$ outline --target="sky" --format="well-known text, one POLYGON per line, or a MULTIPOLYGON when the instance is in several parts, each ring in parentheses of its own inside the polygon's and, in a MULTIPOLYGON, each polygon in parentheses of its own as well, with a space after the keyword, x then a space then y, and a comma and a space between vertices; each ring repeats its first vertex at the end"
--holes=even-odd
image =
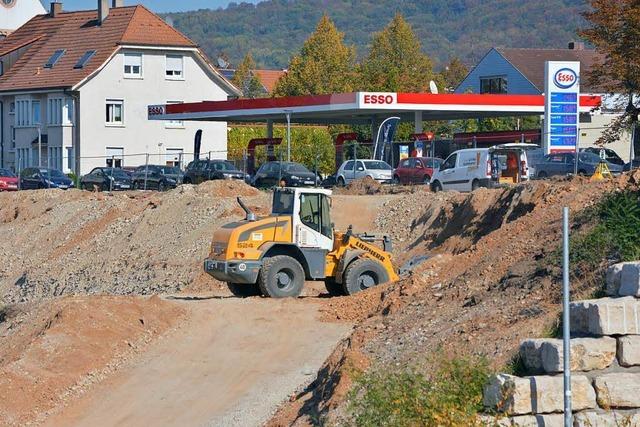
MULTIPOLYGON (((226 7, 232 0, 124 0, 125 5, 143 4, 153 11, 158 13, 195 10, 200 9, 226 7)), ((63 9, 69 11, 76 10, 97 9, 97 0, 60 0, 63 4, 63 9)), ((235 0, 236 3, 246 2, 251 3, 256 3, 260 0, 235 0)), ((50 1, 46 0, 41 0, 46 9, 48 9, 50 1)))

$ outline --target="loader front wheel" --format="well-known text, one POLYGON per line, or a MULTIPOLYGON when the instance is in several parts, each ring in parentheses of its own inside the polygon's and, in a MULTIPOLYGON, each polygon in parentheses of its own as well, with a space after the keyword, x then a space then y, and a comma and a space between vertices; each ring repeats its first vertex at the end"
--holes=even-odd
POLYGON ((248 297, 259 296, 261 295, 260 290, 257 284, 242 284, 227 282, 228 287, 233 296, 243 298, 248 297))
POLYGON ((296 297, 300 295, 304 284, 305 276, 303 268, 297 260, 289 256, 283 255, 279 255, 265 259, 263 266, 258 278, 258 282, 261 292, 266 296, 274 298, 296 297))
POLYGON ((368 258, 360 258, 351 263, 347 268, 344 275, 343 290, 348 296, 358 292, 378 285, 389 281, 389 277, 387 272, 381 264, 368 258))
POLYGON ((336 282, 335 278, 331 277, 331 278, 327 277, 324 281, 325 283, 325 287, 328 292, 330 296, 343 296, 345 295, 344 291, 343 286, 342 284, 336 282))

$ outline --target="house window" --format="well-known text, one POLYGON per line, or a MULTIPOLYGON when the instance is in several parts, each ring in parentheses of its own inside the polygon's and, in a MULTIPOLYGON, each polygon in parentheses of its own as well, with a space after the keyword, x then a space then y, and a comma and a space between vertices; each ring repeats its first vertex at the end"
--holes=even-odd
POLYGON ((66 98, 63 105, 63 115, 62 113, 63 120, 63 124, 65 124, 69 125, 74 123, 74 119, 73 114, 74 116, 73 102, 72 98, 66 98))
POLYGON ((106 156, 107 154, 106 162, 106 166, 116 168, 122 168, 123 164, 124 152, 124 148, 120 147, 106 147, 106 156))
POLYGON ((142 54, 126 53, 124 55, 124 77, 130 77, 137 78, 142 77, 142 54))
POLYGON ((16 132, 16 130, 14 126, 10 126, 11 143, 11 147, 9 148, 15 148, 16 132))
POLYGON ((504 94, 508 93, 507 86, 507 80, 506 76, 494 76, 490 77, 480 77, 480 94, 504 94))
POLYGON ((15 114, 15 102, 10 102, 9 107, 9 114, 15 114))
POLYGON ((26 127, 31 125, 31 116, 30 105, 31 103, 29 99, 21 99, 15 101, 15 127, 26 127))
POLYGON ((106 125, 123 125, 123 100, 106 100, 106 125))
POLYGON ((32 118, 32 123, 35 124, 40 124, 41 122, 41 116, 40 101, 38 100, 34 100, 31 102, 32 118))
POLYGON ((62 112, 63 98, 49 98, 47 102, 47 125, 62 125, 62 112))
POLYGON ((183 67, 184 63, 182 55, 166 55, 166 79, 180 80, 184 78, 183 73, 183 67))
MULTIPOLYGON (((182 120, 170 120, 166 121, 165 126, 169 128, 180 128, 184 127, 184 124, 182 120)), ((181 104, 184 102, 182 101, 167 101, 167 104, 181 104)))

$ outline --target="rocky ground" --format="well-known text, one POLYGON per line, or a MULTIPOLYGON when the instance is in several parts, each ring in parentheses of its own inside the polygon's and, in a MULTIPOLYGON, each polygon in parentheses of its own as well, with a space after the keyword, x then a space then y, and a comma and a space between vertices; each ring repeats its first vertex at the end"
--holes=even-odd
MULTIPOLYGON (((294 304, 318 304, 323 321, 355 323, 354 333, 340 343, 319 372, 316 380, 277 411, 271 425, 303 425, 341 420, 354 369, 427 363, 432 352, 485 355, 498 367, 509 361, 522 338, 539 336, 557 317, 559 296, 556 275, 540 261, 559 246, 561 206, 570 206, 573 215, 596 202, 603 193, 628 186, 637 188, 640 178, 626 175, 616 181, 593 183, 585 179, 538 181, 507 189, 479 190, 471 194, 432 193, 422 186, 393 188, 372 182, 357 182, 335 192, 332 210, 338 230, 353 223, 355 231, 385 232, 392 236, 398 265, 418 254, 431 257, 409 276, 396 283, 376 288, 352 297, 326 298, 318 285, 294 304)), ((243 216, 234 198, 241 195, 257 212, 265 213, 270 202, 269 193, 257 191, 241 183, 213 182, 195 186, 184 186, 166 193, 138 192, 112 194, 50 190, 0 194, 0 306, 0 339, 14 350, 0 353, 0 369, 7 369, 50 347, 37 337, 47 324, 55 325, 59 303, 81 311, 110 311, 121 297, 130 304, 149 304, 147 317, 163 320, 156 334, 171 327, 180 313, 163 313, 175 309, 141 295, 176 293, 227 296, 224 286, 203 274, 201 264, 208 251, 211 234, 218 226, 243 216), (89 297, 108 294, 119 297, 89 297)), ((50 397, 53 403, 87 378, 69 376, 76 379, 38 389, 43 401, 50 397)), ((119 357, 119 344, 112 344, 103 360, 85 372, 103 369, 119 357)), ((32 408, 23 408, 33 421, 48 406, 36 399, 32 408)), ((130 338, 112 337, 118 343, 148 335, 143 327, 130 338)), ((23 378, 15 378, 17 382, 46 375, 21 370, 23 378)), ((61 347, 56 347, 61 359, 72 355, 61 347)), ((10 403, 20 396, 5 393, 2 398, 10 403)), ((79 322, 77 337, 87 332, 79 322)))

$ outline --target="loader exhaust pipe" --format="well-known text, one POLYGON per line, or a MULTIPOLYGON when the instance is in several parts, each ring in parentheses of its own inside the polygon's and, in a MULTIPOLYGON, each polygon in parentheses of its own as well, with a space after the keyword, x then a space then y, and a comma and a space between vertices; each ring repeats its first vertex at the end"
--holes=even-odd
POLYGON ((239 196, 238 198, 237 196, 237 200, 242 209, 245 211, 246 215, 245 220, 250 221, 256 221, 257 219, 256 214, 249 209, 244 203, 239 196))

